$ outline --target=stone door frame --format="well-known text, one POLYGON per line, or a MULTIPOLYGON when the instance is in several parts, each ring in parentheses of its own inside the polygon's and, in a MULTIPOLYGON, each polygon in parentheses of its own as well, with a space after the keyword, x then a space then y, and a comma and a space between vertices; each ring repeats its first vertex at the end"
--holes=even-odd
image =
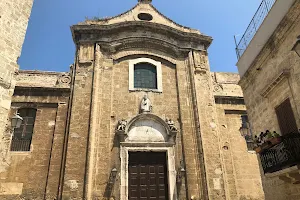
POLYGON ((129 156, 129 152, 135 152, 139 151, 144 152, 166 152, 167 162, 166 160, 167 165, 168 187, 168 192, 169 200, 177 200, 176 176, 175 157, 175 152, 174 145, 171 145, 168 143, 121 143, 120 147, 121 169, 120 175, 121 179, 120 196, 120 200, 128 200, 128 179, 129 175, 128 172, 129 156))

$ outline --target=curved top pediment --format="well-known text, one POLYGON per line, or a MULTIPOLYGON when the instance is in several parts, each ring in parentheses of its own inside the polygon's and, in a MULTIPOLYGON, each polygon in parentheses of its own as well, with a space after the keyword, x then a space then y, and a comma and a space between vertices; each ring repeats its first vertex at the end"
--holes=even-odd
POLYGON ((152 1, 139 1, 139 3, 134 7, 128 11, 114 17, 103 18, 101 19, 87 20, 84 22, 78 24, 81 25, 109 25, 116 24, 124 22, 145 21, 149 22, 147 23, 151 23, 162 24, 171 27, 180 31, 188 33, 196 33, 202 35, 200 31, 198 30, 185 27, 176 23, 167 17, 162 14, 150 3, 152 1), (149 17, 151 18, 147 18, 147 16, 149 17))
POLYGON ((71 27, 73 39, 75 43, 93 43, 97 42, 106 52, 111 54, 123 51, 128 51, 134 49, 154 49, 161 52, 177 58, 186 56, 186 52, 188 52, 192 49, 201 51, 205 51, 210 45, 212 41, 212 38, 201 33, 197 30, 179 25, 163 15, 152 6, 150 0, 139 0, 139 3, 132 9, 124 13, 114 17, 102 19, 87 20, 71 27))

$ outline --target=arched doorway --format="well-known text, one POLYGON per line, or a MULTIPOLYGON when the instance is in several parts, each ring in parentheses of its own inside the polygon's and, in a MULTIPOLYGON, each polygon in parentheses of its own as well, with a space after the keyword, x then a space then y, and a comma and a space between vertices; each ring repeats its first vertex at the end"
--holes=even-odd
POLYGON ((169 125, 159 117, 148 112, 147 114, 141 114, 130 120, 126 128, 123 132, 118 132, 120 139, 121 176, 121 200, 146 199, 161 199, 163 200, 168 199, 172 200, 176 199, 176 180, 175 157, 175 151, 174 151, 176 132, 175 130, 171 130, 169 125))

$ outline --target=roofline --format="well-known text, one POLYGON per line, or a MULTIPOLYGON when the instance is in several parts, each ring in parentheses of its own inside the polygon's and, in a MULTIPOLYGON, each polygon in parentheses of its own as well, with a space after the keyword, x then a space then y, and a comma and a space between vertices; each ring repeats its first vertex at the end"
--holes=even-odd
POLYGON ((208 48, 211 44, 213 40, 212 37, 199 33, 181 31, 172 27, 162 24, 153 23, 149 23, 141 21, 133 21, 129 22, 123 22, 107 25, 88 25, 84 24, 74 25, 70 27, 71 30, 74 43, 76 43, 75 35, 75 31, 94 30, 104 31, 107 30, 119 28, 121 27, 132 26, 142 25, 146 27, 157 28, 159 28, 163 30, 169 30, 175 34, 180 35, 187 36, 195 39, 200 40, 206 43, 206 48, 208 48))
MULTIPOLYGON (((177 23, 168 17, 163 14, 155 8, 152 4, 153 3, 148 3, 156 12, 165 18, 170 22, 173 23, 178 26, 185 29, 192 30, 199 32, 201 33, 198 34, 203 34, 200 31, 196 29, 191 28, 186 26, 181 25, 177 23)), ((89 20, 89 19, 85 21, 105 21, 110 20, 115 18, 120 17, 130 12, 136 8, 139 4, 143 4, 143 2, 140 2, 138 3, 133 7, 127 11, 124 12, 115 16, 110 17, 106 17, 101 19, 100 18, 96 20, 89 20)))
POLYGON ((21 74, 40 74, 55 75, 59 75, 68 73, 70 72, 63 72, 49 71, 33 70, 19 70, 18 73, 21 74))

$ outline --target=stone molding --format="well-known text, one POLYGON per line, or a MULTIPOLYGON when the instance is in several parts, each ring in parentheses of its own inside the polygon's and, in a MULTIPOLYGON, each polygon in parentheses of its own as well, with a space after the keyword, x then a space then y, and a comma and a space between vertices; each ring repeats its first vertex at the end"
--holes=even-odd
POLYGON ((174 147, 156 147, 151 145, 153 144, 147 144, 146 146, 140 147, 136 147, 128 146, 124 143, 125 144, 121 145, 120 152, 121 163, 120 176, 121 180, 120 195, 120 200, 128 200, 128 168, 129 152, 135 152, 139 151, 148 152, 166 152, 167 156, 168 174, 168 185, 169 199, 172 200, 177 200, 176 173, 175 155, 175 151, 174 147))
POLYGON ((211 37, 195 33, 189 33, 180 31, 165 25, 160 24, 148 23, 141 21, 131 21, 133 22, 120 23, 102 26, 100 25, 89 26, 91 25, 75 25, 71 27, 73 36, 75 43, 89 43, 97 41, 97 42, 105 44, 109 44, 114 42, 117 43, 123 43, 127 40, 134 40, 138 38, 144 39, 146 38, 156 40, 163 45, 164 43, 168 43, 174 45, 178 49, 187 50, 185 49, 205 50, 208 48, 212 41, 211 37), (124 33, 124 35, 131 35, 131 38, 125 38, 119 33, 124 33))
POLYGON ((170 65, 176 65, 177 61, 175 58, 168 56, 160 54, 157 53, 152 50, 147 51, 145 50, 123 50, 125 51, 120 51, 112 55, 113 60, 117 61, 125 57, 130 56, 149 57, 155 57, 159 59, 165 60, 165 61, 170 63, 170 65))
MULTIPOLYGON (((121 130, 117 130, 116 128, 116 133, 119 139, 120 143, 125 142, 129 132, 135 122, 142 120, 147 120, 156 122, 160 124, 165 128, 165 132, 167 135, 167 142, 166 140, 164 144, 167 145, 175 145, 177 130, 175 131, 170 129, 170 127, 164 120, 157 116, 153 114, 149 113, 144 114, 144 113, 136 116, 130 120, 128 122, 125 129, 121 130)), ((150 144, 152 143, 148 143, 146 144, 150 144)))
MULTIPOLYGON (((102 52, 105 54, 110 56, 111 54, 115 54, 119 52, 124 51, 137 50, 144 49, 148 51, 153 51, 154 48, 156 52, 160 52, 160 54, 166 54, 171 57, 175 59, 183 59, 187 56, 190 45, 185 48, 181 48, 171 42, 168 42, 168 38, 164 36, 159 36, 158 38, 148 37, 141 37, 137 36, 133 38, 124 38, 120 39, 118 43, 116 43, 113 41, 109 43, 100 43, 101 46, 104 51, 102 52)), ((132 33, 126 33, 130 35, 132 33)), ((204 47, 198 47, 202 49, 204 47)))
POLYGON ((38 87, 25 87, 17 86, 15 87, 14 96, 59 96, 68 97, 70 94, 70 88, 58 88, 38 87))
POLYGON ((177 131, 172 130, 170 126, 168 125, 166 121, 155 115, 150 113, 144 113, 138 115, 131 119, 127 124, 126 120, 126 127, 121 129, 116 129, 116 134, 118 135, 120 142, 120 155, 121 161, 120 174, 121 178, 120 197, 121 200, 128 200, 128 164, 129 152, 143 151, 144 152, 166 152, 167 156, 168 173, 168 177, 169 195, 170 200, 177 200, 176 176, 175 151, 174 147, 176 138, 177 131), (126 141, 128 134, 136 122, 140 121, 145 120, 153 121, 160 124, 164 129, 161 134, 167 134, 167 141, 163 142, 152 142, 142 141, 140 142, 126 141))
POLYGON ((290 70, 288 69, 283 69, 280 74, 275 77, 277 78, 274 78, 261 92, 261 94, 265 99, 268 95, 282 80, 290 75, 290 70))
POLYGON ((161 62, 159 62, 149 58, 138 58, 129 61, 129 91, 146 91, 161 92, 159 93, 163 92, 162 83, 162 75, 161 62), (157 83, 157 89, 148 89, 138 88, 134 88, 134 65, 139 63, 149 63, 155 66, 156 67, 157 83))
POLYGON ((57 83, 60 85, 60 84, 63 85, 69 86, 72 80, 71 77, 72 76, 68 73, 64 74, 63 74, 58 77, 57 83))
POLYGON ((44 103, 36 102, 38 103, 28 102, 12 102, 11 108, 13 109, 28 108, 32 108, 36 109, 43 108, 56 108, 58 107, 58 103, 44 103))

